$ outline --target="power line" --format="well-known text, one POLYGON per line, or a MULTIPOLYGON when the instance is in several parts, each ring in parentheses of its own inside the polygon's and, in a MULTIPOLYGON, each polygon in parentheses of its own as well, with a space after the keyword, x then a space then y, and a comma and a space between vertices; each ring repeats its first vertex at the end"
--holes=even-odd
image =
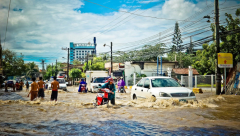
POLYGON ((11 2, 11 0, 10 0, 9 5, 8 13, 7 22, 5 34, 4 44, 5 46, 6 37, 8 25, 9 14, 11 2))
MULTIPOLYGON (((119 10, 105 6, 94 2, 87 0, 83 0, 93 4, 104 7, 105 8, 107 8, 115 11, 128 13, 131 14, 139 16, 152 18, 157 19, 171 20, 180 21, 186 21, 184 20, 170 19, 166 18, 162 18, 150 16, 148 16, 137 14, 126 11, 119 10)), ((187 21, 190 22, 196 22, 194 21, 187 21)))

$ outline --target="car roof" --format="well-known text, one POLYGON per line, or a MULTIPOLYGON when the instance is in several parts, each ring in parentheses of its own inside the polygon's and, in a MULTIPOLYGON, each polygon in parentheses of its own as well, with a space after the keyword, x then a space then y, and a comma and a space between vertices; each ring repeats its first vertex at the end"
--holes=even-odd
POLYGON ((170 78, 172 77, 160 76, 153 76, 149 77, 143 77, 146 78, 152 79, 161 78, 170 78))

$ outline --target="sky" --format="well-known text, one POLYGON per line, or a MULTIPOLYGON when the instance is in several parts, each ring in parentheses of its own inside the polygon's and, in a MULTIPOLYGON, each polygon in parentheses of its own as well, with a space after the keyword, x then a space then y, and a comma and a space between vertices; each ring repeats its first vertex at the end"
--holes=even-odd
MULTIPOLYGON (((187 44, 190 40, 189 36, 192 36, 192 42, 213 34, 210 31, 210 23, 206 23, 207 19, 203 19, 203 16, 210 15, 211 17, 210 21, 213 22, 214 11, 213 0, 12 0, 9 12, 8 27, 7 24, 8 10, 10 0, 0 0, 0 32, 2 44, 4 49, 9 49, 19 54, 22 53, 26 63, 34 61, 41 68, 40 60, 45 59, 46 64, 56 63, 56 59, 60 62, 66 62, 67 52, 61 47, 69 47, 70 42, 79 43, 93 43, 93 37, 97 38, 97 52, 102 53, 110 51, 110 47, 103 47, 104 44, 110 45, 110 42, 113 42, 113 51, 127 51, 139 49, 145 44, 154 45, 159 42, 164 43, 169 47, 170 46, 175 23, 178 22, 182 33, 183 44, 187 44)), ((224 24, 224 13, 227 12, 233 14, 236 6, 240 7, 240 0, 220 0, 220 23, 224 24)))

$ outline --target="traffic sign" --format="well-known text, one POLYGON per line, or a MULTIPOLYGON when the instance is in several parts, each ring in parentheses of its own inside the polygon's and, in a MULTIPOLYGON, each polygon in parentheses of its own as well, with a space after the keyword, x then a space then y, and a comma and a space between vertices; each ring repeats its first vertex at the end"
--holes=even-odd
POLYGON ((233 68, 233 55, 230 53, 218 53, 218 67, 221 68, 233 68))

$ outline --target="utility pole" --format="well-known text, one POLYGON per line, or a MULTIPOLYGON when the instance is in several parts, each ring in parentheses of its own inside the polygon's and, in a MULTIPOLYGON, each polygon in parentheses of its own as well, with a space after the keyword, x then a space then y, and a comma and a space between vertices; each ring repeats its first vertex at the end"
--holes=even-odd
POLYGON ((53 75, 53 62, 52 64, 52 77, 53 75))
POLYGON ((56 62, 55 73, 56 78, 57 76, 57 60, 56 58, 56 62))
POLYGON ((192 44, 192 36, 190 36, 190 42, 189 53, 192 54, 192 49, 193 51, 192 44))
POLYGON ((86 71, 88 70, 88 52, 87 55, 87 60, 86 71))
POLYGON ((3 82, 3 73, 2 60, 2 51, 1 38, 1 34, 0 36, 0 76, 1 74, 0 80, 0 84, 4 83, 3 82))
POLYGON ((69 48, 62 48, 62 50, 67 50, 68 51, 67 64, 67 82, 69 79, 69 48))
MULTIPOLYGON (((216 44, 216 54, 218 53, 220 52, 220 48, 219 46, 220 42, 219 35, 219 0, 214 0, 215 8, 215 38, 216 42, 215 40, 216 44)), ((220 68, 218 68, 218 59, 217 61, 218 56, 216 55, 215 62, 216 63, 215 66, 216 86, 216 95, 219 95, 221 92, 221 77, 220 68)))
POLYGON ((112 41, 111 44, 111 48, 110 46, 111 49, 111 73, 113 73, 113 69, 112 68, 113 68, 112 63, 112 41))

